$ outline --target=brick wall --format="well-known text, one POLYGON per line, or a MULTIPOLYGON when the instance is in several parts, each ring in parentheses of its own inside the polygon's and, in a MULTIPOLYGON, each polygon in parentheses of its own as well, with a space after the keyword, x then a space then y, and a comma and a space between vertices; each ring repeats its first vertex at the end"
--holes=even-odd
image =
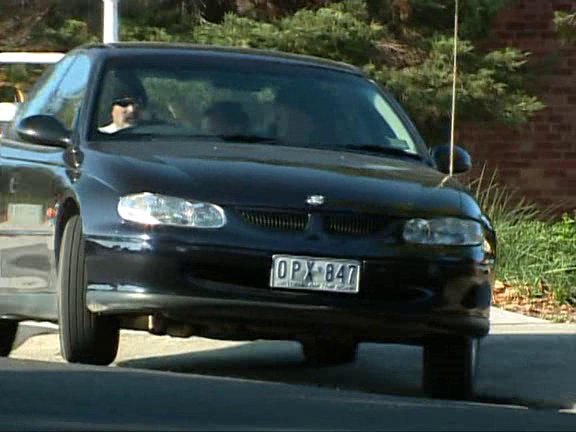
POLYGON ((549 65, 544 73, 539 73, 535 92, 547 107, 519 129, 515 129, 489 124, 464 124, 459 127, 459 142, 472 153, 477 171, 486 163, 487 169, 497 169, 502 183, 518 188, 523 195, 545 207, 552 205, 560 205, 562 210, 576 210, 576 47, 566 47, 561 45, 553 22, 554 10, 576 11, 576 0, 510 0, 510 4, 494 21, 488 43, 489 49, 510 46, 532 52, 531 65, 541 70, 543 64, 549 65))

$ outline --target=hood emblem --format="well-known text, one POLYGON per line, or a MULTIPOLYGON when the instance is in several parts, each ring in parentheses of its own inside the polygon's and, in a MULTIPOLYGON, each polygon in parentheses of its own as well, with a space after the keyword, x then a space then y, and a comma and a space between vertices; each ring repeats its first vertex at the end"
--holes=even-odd
POLYGON ((321 195, 311 195, 307 197, 306 202, 308 205, 313 206, 320 206, 324 204, 325 202, 325 197, 321 195))

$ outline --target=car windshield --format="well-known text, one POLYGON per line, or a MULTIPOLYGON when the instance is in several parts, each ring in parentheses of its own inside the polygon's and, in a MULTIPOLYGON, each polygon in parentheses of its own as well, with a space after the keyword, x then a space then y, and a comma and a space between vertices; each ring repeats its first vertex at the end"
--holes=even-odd
POLYGON ((194 56, 173 56, 168 58, 110 60, 103 74, 91 136, 92 140, 116 140, 171 139, 188 138, 192 144, 195 138, 234 142, 293 146, 354 151, 382 152, 394 155, 419 155, 418 148, 396 108, 374 84, 365 78, 347 72, 287 63, 230 59, 211 62, 194 56))

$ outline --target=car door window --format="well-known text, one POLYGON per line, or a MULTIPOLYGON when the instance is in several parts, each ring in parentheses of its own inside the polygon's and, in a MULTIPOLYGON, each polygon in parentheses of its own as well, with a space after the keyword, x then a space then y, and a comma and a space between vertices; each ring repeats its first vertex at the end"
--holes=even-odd
POLYGON ((74 61, 76 57, 66 57, 59 62, 48 72, 43 75, 34 87, 28 100, 19 112, 17 116, 17 121, 30 116, 42 114, 46 114, 48 107, 51 103, 52 99, 58 88, 62 79, 74 61))
POLYGON ((89 77, 91 63, 89 58, 84 55, 79 55, 66 73, 46 109, 46 114, 54 116, 69 130, 73 129, 76 119, 84 97, 89 77))

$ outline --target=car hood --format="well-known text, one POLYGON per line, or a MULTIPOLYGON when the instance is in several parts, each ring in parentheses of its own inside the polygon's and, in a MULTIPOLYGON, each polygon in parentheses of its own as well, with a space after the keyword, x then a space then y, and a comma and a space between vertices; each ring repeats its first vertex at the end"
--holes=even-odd
MULTIPOLYGON (((368 154, 266 145, 215 143, 170 143, 163 146, 156 142, 108 142, 91 145, 93 155, 86 155, 86 170, 121 193, 152 192, 215 203, 224 206, 263 207, 297 209, 307 208, 306 200, 309 195, 321 195, 326 198, 322 210, 346 210, 403 215, 447 215, 462 216, 468 212, 462 202, 464 193, 460 183, 417 161, 368 154)), ((467 214, 474 218, 478 214, 467 214)))

